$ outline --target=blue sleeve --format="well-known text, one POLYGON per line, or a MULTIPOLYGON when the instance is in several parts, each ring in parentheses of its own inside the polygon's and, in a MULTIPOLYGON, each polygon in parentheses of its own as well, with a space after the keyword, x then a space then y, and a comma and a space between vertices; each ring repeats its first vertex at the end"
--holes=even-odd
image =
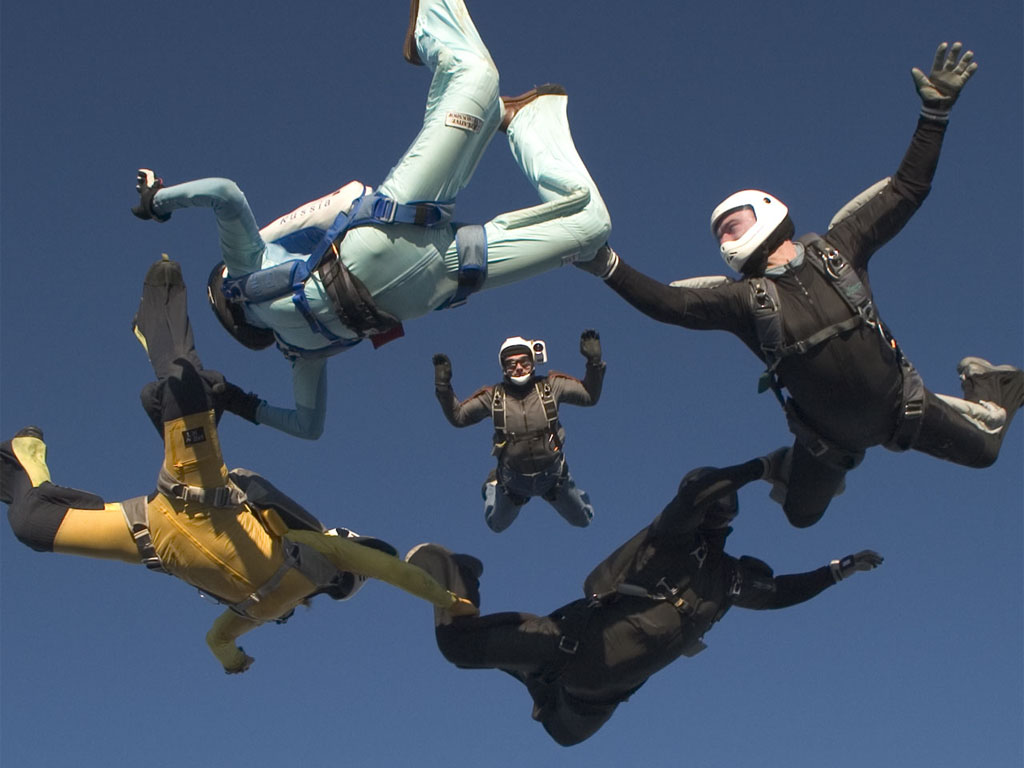
POLYGON ((257 411, 257 419, 260 423, 301 438, 313 440, 319 438, 322 434, 325 421, 326 405, 326 358, 312 359, 300 359, 293 364, 293 388, 296 406, 294 410, 269 405, 263 401, 257 411))

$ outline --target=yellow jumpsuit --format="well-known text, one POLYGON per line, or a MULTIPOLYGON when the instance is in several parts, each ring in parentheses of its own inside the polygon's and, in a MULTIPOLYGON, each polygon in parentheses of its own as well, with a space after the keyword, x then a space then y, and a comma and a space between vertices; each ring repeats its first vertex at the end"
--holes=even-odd
MULTIPOLYGON (((336 568, 388 582, 441 608, 451 608, 461 601, 422 570, 391 555, 338 536, 311 531, 288 529, 274 510, 262 510, 243 504, 225 507, 186 501, 158 492, 147 501, 148 526, 154 548, 166 571, 233 606, 244 601, 275 577, 285 560, 286 539, 313 548, 326 557, 336 568)), ((229 485, 228 472, 221 455, 213 410, 165 422, 165 468, 178 483, 205 489, 229 485)), ((234 640, 261 623, 283 617, 312 594, 319 587, 295 568, 288 569, 273 590, 246 608, 244 616, 229 608, 214 623, 206 637, 209 647, 228 672, 243 671, 251 661, 234 640)), ((56 535, 52 551, 139 563, 141 555, 125 519, 121 503, 107 503, 103 509, 68 509, 56 535)))

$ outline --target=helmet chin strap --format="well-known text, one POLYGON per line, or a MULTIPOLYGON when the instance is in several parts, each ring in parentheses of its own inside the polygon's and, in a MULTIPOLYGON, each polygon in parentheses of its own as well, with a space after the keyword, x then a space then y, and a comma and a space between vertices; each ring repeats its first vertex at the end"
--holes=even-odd
POLYGON ((744 264, 741 273, 747 277, 760 275, 764 273, 768 258, 781 246, 795 234, 795 228, 791 219, 788 214, 785 218, 754 253, 744 264))
POLYGON ((533 377, 533 372, 529 372, 531 373, 521 376, 506 376, 506 379, 510 382, 516 385, 523 385, 529 382, 533 377))

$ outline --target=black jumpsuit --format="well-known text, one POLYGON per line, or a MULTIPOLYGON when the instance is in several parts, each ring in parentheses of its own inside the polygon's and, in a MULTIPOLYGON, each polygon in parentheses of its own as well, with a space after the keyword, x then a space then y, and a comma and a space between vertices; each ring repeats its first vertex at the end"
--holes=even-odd
MULTIPOLYGON (((500 668, 524 682, 534 700, 533 716, 558 743, 566 746, 581 742, 597 731, 611 716, 615 708, 645 682, 647 678, 682 655, 693 655, 704 647, 700 639, 732 605, 756 609, 782 608, 810 599, 835 582, 827 566, 805 573, 774 577, 769 567, 754 558, 734 558, 723 551, 730 528, 705 527, 706 512, 723 496, 762 476, 763 462, 757 459, 686 481, 658 517, 594 569, 584 584, 585 598, 568 603, 547 616, 512 612, 448 620, 440 613, 435 631, 439 648, 448 660, 463 668, 500 668), (673 606, 671 590, 687 601, 681 608, 673 606), (622 583, 626 590, 643 594, 620 594, 622 583)), ((476 574, 464 567, 434 568, 413 556, 409 562, 418 564, 451 589, 472 596, 477 589, 476 574)))
MULTIPOLYGON (((901 408, 903 375, 895 353, 874 327, 863 325, 834 337, 809 352, 784 358, 777 370, 781 384, 789 391, 799 417, 823 438, 853 453, 887 442, 895 432, 901 408)), ((889 186, 826 233, 823 239, 854 267, 867 287, 869 257, 899 232, 928 195, 946 125, 921 118, 912 142, 889 186)), ((726 330, 736 335, 763 361, 755 323, 749 279, 714 288, 671 287, 649 278, 621 261, 606 283, 634 306, 656 320, 698 330, 726 330)), ((1006 425, 995 435, 978 429, 930 392, 925 393, 925 409, 914 449, 966 466, 985 467, 996 461, 1006 427, 1024 399, 1024 376, 1018 374, 984 374, 967 379, 963 385, 965 399, 993 401, 1007 409, 1006 425)), ((853 313, 832 284, 810 261, 807 253, 800 264, 786 266, 782 275, 770 274, 779 294, 785 344, 805 339, 821 329, 849 318, 853 313)), ((815 459, 800 443, 795 444, 785 510, 793 525, 808 526, 819 520, 847 471, 815 459)))

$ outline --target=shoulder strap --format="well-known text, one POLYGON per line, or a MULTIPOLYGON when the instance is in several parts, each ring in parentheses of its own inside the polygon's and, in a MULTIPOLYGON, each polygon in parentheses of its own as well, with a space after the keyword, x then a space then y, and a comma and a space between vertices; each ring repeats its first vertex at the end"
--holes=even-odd
POLYGON ((558 413, 557 407, 550 384, 547 377, 539 378, 535 383, 535 388, 543 406, 549 429, 553 432, 557 431, 558 413))
POLYGON ((873 325, 878 321, 870 291, 853 268, 839 253, 835 248, 817 234, 810 233, 797 239, 812 257, 810 261, 830 282, 854 314, 860 316, 863 321, 873 325))

